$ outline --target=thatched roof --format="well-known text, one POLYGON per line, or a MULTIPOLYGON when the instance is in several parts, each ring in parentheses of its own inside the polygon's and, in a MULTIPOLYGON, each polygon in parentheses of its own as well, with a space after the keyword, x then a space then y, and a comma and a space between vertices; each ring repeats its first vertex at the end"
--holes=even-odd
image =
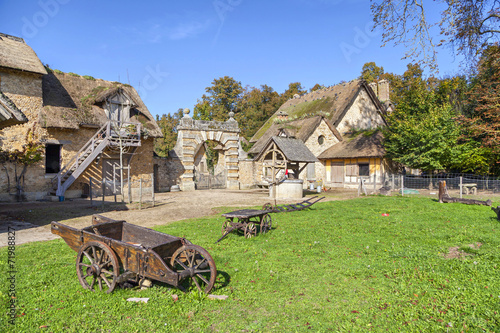
POLYGON ((349 82, 340 84, 315 91, 301 96, 297 96, 284 103, 278 110, 256 133, 249 142, 257 142, 275 122, 278 116, 284 113, 288 114, 289 119, 305 118, 317 115, 323 115, 329 120, 332 125, 336 127, 342 119, 342 118, 355 100, 361 89, 365 89, 373 102, 377 107, 380 113, 384 116, 384 108, 372 90, 364 80, 354 80, 349 82))
POLYGON ((69 74, 50 73, 42 77, 43 91, 43 101, 44 105, 39 116, 41 126, 48 128, 56 128, 77 129, 83 125, 90 125, 101 126, 108 120, 103 107, 103 103, 107 98, 119 93, 123 93, 132 100, 131 116, 130 121, 143 124, 149 135, 153 137, 161 137, 162 134, 155 120, 143 102, 135 89, 129 85, 97 79, 81 77, 69 74))
POLYGON ((249 151, 250 154, 257 154, 262 150, 272 136, 277 136, 280 132, 284 132, 289 137, 293 137, 302 140, 304 143, 309 138, 324 119, 336 137, 340 140, 342 140, 340 133, 333 127, 327 119, 322 116, 314 116, 312 117, 293 121, 284 123, 273 123, 269 129, 263 134, 249 151))
POLYGON ((0 129, 10 126, 27 122, 28 118, 22 113, 9 98, 0 91, 0 129))
POLYGON ((259 160, 267 150, 270 145, 274 142, 282 153, 283 153, 288 162, 292 162, 309 163, 320 162, 314 155, 300 139, 272 136, 268 141, 263 150, 256 156, 254 160, 259 160))
POLYGON ((384 138, 381 131, 376 131, 368 136, 367 133, 361 133, 352 138, 345 137, 343 141, 338 143, 326 150, 318 156, 318 159, 334 159, 357 158, 363 157, 364 158, 370 158, 383 157, 385 154, 385 149, 383 143, 384 138))
POLYGON ((36 54, 31 47, 28 46, 22 38, 21 38, 0 33, 0 67, 4 67, 24 71, 42 74, 46 74, 47 72, 36 54))

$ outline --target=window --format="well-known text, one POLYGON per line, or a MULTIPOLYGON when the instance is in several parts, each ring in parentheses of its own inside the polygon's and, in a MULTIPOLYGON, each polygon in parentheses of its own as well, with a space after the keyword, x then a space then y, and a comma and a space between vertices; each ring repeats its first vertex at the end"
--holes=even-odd
POLYGON ((369 170, 369 164, 367 163, 360 164, 362 163, 358 164, 359 168, 359 176, 368 176, 370 175, 369 170))
POLYGON ((325 137, 322 135, 321 134, 318 138, 318 143, 321 145, 323 145, 324 141, 325 141, 325 137))
POLYGON ((61 145, 57 144, 48 144, 47 143, 45 152, 46 162, 46 173, 57 173, 60 171, 61 149, 61 145))

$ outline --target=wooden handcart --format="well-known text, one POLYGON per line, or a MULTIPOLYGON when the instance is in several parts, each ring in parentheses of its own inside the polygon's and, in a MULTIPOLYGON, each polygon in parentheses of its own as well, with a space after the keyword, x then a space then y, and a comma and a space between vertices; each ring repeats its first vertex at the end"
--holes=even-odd
POLYGON ((258 210, 245 209, 223 214, 222 216, 226 218, 223 222, 222 227, 222 231, 223 235, 216 243, 220 241, 230 233, 235 230, 236 230, 244 234, 245 238, 250 238, 256 236, 259 231, 262 234, 268 232, 272 227, 272 220, 268 211, 264 210, 258 210))
POLYGON ((117 284, 129 281, 140 282, 145 279, 160 281, 184 290, 184 283, 192 282, 198 290, 207 293, 213 288, 217 273, 215 263, 209 253, 201 247, 190 243, 185 239, 166 234, 122 221, 113 220, 99 215, 93 215, 91 226, 79 230, 57 222, 51 222, 51 232, 62 237, 67 244, 78 253, 76 261, 76 267, 77 275, 81 285, 85 288, 93 291, 98 289, 109 293, 113 291, 117 284))

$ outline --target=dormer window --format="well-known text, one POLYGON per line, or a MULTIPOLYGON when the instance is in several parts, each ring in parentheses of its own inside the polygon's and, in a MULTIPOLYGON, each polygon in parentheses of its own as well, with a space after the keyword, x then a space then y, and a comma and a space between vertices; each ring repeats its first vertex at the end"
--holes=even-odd
POLYGON ((115 121, 120 123, 123 122, 130 122, 130 110, 133 105, 130 98, 125 94, 120 92, 106 99, 105 108, 106 115, 110 120, 115 121))

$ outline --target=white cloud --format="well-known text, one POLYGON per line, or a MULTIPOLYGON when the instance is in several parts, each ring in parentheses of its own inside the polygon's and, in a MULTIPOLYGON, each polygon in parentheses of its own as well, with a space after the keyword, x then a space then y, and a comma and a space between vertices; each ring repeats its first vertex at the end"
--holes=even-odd
POLYGON ((185 22, 179 23, 176 27, 168 29, 167 37, 172 40, 179 40, 195 36, 207 30, 210 25, 210 21, 206 20, 208 21, 202 22, 197 21, 185 22))

